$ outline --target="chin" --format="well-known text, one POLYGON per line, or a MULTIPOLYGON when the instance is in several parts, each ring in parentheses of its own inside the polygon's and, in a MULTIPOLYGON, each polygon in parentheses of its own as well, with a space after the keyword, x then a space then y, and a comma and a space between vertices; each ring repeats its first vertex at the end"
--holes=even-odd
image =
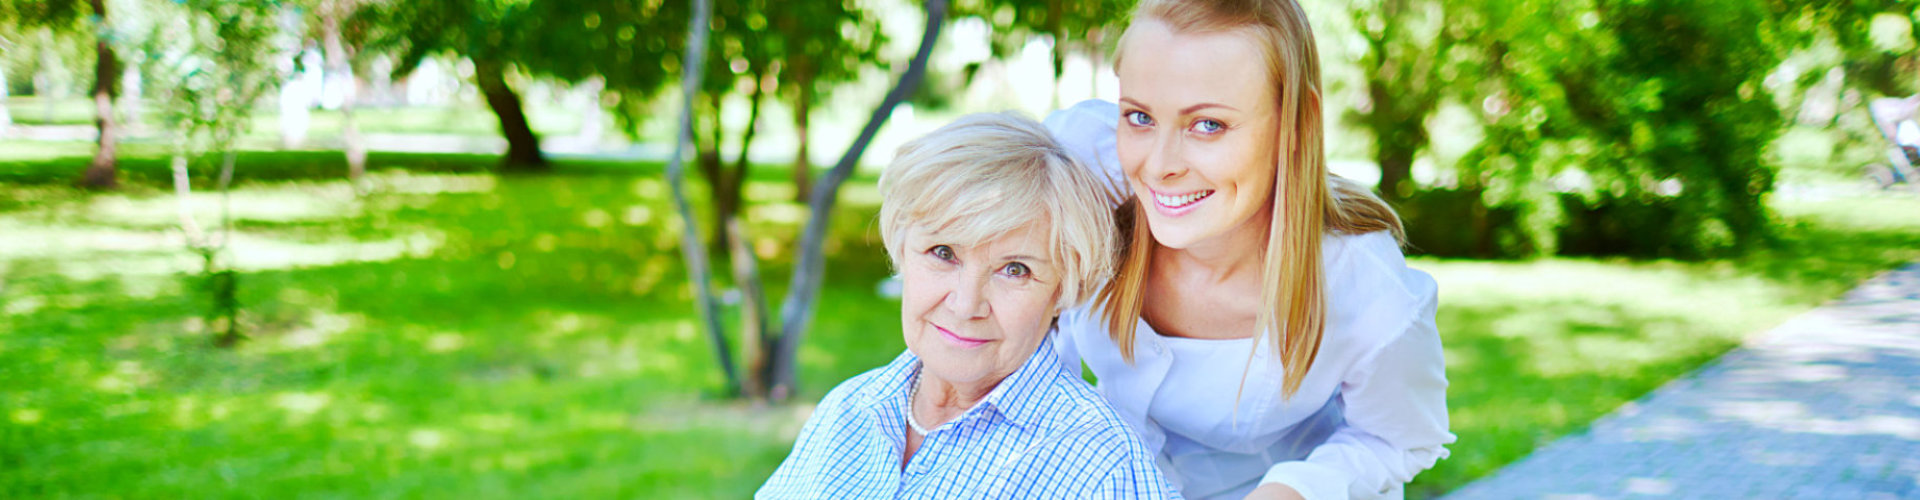
POLYGON ((1172 249, 1185 249, 1204 238, 1198 234, 1198 228, 1174 226, 1170 224, 1163 224, 1158 227, 1149 226, 1153 237, 1158 245, 1172 249))
POLYGON ((950 383, 969 383, 977 381, 985 376, 985 371, 969 363, 959 363, 935 361, 922 357, 923 366, 928 374, 950 383))

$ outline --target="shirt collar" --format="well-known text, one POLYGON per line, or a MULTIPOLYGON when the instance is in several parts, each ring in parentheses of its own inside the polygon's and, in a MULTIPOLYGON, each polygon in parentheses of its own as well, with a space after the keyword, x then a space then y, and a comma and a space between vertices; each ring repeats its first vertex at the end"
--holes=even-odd
POLYGON ((1053 372, 1059 370, 1060 363, 1051 344, 1054 332, 1049 331, 1042 340, 1035 351, 1022 365, 1000 382, 983 400, 984 405, 995 409, 1012 422, 1023 427, 1035 426, 1047 417, 1040 409, 1049 405, 1044 401, 1053 372))

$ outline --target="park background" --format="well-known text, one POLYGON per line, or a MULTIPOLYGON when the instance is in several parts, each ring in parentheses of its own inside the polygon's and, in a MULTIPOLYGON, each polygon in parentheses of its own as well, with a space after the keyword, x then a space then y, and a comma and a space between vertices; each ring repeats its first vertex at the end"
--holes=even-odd
MULTIPOLYGON (((674 0, 0 0, 0 370, 0 497, 747 497, 783 458, 813 402, 840 380, 888 361, 902 349, 886 260, 875 233, 876 176, 897 145, 967 112, 1015 109, 1037 116, 1085 98, 1116 98, 1109 57, 1130 2, 1065 0, 839 1, 714 0, 705 24, 694 2, 674 0), (676 149, 679 115, 692 102, 691 150, 676 149), (706 27, 701 62, 685 64, 693 25, 706 27), (809 280, 804 255, 821 259, 824 279, 809 280), (686 95, 687 66, 701 79, 686 95)), ((1511 462, 1881 271, 1920 258, 1920 202, 1909 187, 1871 178, 1889 145, 1868 117, 1867 102, 1920 92, 1916 1, 1306 0, 1323 59, 1332 170, 1378 187, 1410 224, 1412 265, 1437 277, 1455 443, 1451 456, 1413 482, 1411 497, 1434 497, 1511 462)))

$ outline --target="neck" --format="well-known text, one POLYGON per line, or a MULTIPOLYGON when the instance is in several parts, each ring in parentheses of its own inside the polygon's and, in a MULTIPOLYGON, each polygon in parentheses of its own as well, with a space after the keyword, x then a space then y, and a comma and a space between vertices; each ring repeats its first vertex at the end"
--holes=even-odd
POLYGON ((1224 284, 1233 281, 1236 277, 1257 276, 1263 272, 1271 220, 1271 213, 1263 210, 1260 216, 1253 217, 1226 233, 1207 240, 1197 242, 1183 249, 1159 247, 1153 254, 1155 274, 1204 277, 1209 283, 1224 284))
POLYGON ((920 375, 919 404, 922 408, 934 410, 936 414, 945 417, 955 416, 978 404, 1004 377, 994 378, 991 383, 954 383, 929 374, 923 370, 920 375))

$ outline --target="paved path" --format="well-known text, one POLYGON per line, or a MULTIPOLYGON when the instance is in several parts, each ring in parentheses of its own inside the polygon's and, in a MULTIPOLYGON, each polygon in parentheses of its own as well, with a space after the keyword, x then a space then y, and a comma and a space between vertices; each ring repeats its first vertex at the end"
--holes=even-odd
POLYGON ((1587 432, 1562 439, 1446 497, 1451 500, 1502 499, 1727 498, 1920 499, 1920 262, 1877 276, 1840 299, 1798 317, 1731 352, 1687 378, 1677 380, 1595 422, 1587 432))

